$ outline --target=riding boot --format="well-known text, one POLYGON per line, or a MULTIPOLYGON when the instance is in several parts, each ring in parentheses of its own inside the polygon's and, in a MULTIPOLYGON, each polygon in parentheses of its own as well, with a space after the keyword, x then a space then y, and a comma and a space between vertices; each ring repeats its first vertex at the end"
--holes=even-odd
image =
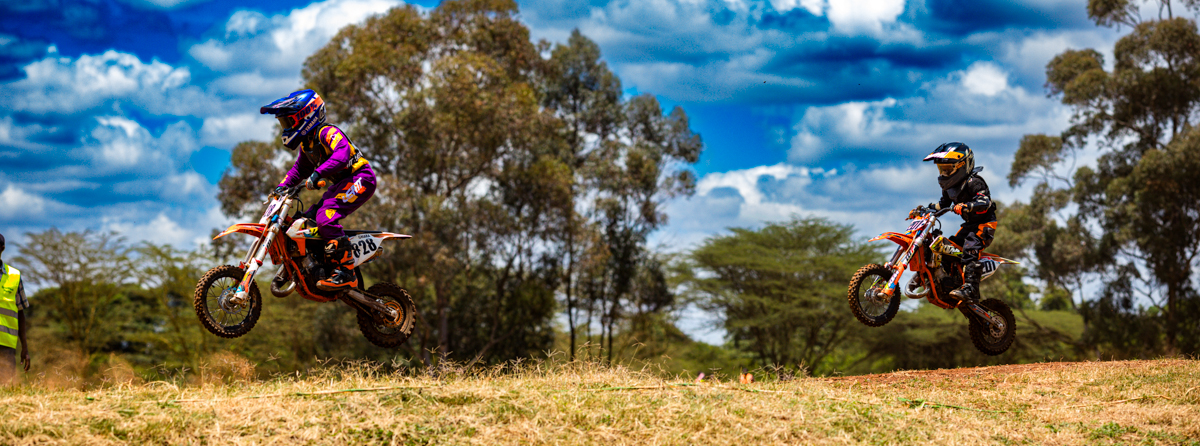
POLYGON ((317 282, 317 288, 327 291, 331 291, 358 286, 357 275, 353 272, 354 261, 350 248, 350 243, 347 237, 343 236, 329 241, 325 247, 327 262, 336 267, 330 277, 317 282))
POLYGON ((980 266, 978 261, 967 262, 963 266, 963 275, 964 283, 960 288, 950 292, 950 294, 957 299, 974 303, 978 303, 979 298, 980 266))

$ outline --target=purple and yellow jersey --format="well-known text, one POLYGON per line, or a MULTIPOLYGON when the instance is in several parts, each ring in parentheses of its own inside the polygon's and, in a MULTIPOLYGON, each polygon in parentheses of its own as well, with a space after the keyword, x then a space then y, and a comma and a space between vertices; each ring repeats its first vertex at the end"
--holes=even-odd
POLYGON ((320 177, 335 180, 349 175, 369 165, 368 161, 339 128, 332 125, 325 125, 318 130, 316 137, 301 144, 297 160, 287 174, 280 186, 290 187, 308 177, 315 170, 320 177))

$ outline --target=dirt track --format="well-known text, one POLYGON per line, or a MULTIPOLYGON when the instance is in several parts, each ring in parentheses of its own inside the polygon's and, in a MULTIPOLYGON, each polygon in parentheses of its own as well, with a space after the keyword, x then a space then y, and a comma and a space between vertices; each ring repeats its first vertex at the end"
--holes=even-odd
MULTIPOLYGON (((867 385, 890 384, 918 379, 928 381, 962 380, 966 379, 1003 382, 1015 375, 1031 373, 1044 373, 1062 370, 1081 371, 1092 369, 1110 368, 1118 362, 1104 361, 1092 361, 1090 362, 1056 362, 949 369, 903 371, 881 374, 820 378, 819 379, 830 382, 850 382, 867 385)), ((1121 366, 1136 369, 1151 365, 1162 366, 1194 364, 1195 360, 1175 359, 1173 360, 1148 360, 1120 361, 1121 366)))

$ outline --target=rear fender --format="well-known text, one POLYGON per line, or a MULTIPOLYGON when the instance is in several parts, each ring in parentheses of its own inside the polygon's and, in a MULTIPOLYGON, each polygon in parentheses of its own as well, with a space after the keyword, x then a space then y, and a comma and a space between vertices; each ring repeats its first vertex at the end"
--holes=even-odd
POLYGON ((997 255, 986 253, 981 253, 980 256, 982 258, 986 258, 991 259, 995 261, 1000 264, 1019 264, 1021 263, 1014 260, 1004 258, 997 255))
POLYGON ((404 239, 411 238, 411 235, 383 232, 380 233, 368 233, 356 235, 349 238, 354 257, 354 265, 355 267, 368 262, 383 253, 382 242, 392 239, 404 239))
POLYGON ((239 223, 231 226, 224 231, 213 237, 214 240, 232 233, 242 233, 250 235, 256 238, 261 237, 265 230, 266 225, 257 223, 239 223))
POLYGON ((987 279, 993 275, 998 271, 1000 265, 1007 264, 1020 264, 1018 262, 995 255, 981 252, 979 264, 981 268, 981 280, 987 279))

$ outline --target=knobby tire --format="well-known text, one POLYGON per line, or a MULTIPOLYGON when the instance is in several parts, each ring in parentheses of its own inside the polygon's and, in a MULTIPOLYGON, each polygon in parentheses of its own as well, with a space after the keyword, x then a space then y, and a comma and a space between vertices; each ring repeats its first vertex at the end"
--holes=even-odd
POLYGON ((212 269, 205 274, 198 283, 194 295, 194 309, 202 325, 210 332, 220 337, 227 338, 237 338, 249 332, 255 325, 261 315, 262 299, 256 283, 251 283, 249 287, 249 305, 243 310, 247 312, 239 323, 231 325, 224 325, 211 311, 215 304, 216 311, 223 311, 215 301, 209 302, 210 289, 222 279, 232 279, 222 283, 236 287, 244 276, 245 272, 242 268, 230 265, 224 265, 212 269))
POLYGON ((868 264, 857 271, 852 278, 849 285, 847 298, 853 314, 863 324, 872 327, 880 327, 890 322, 898 312, 900 300, 899 293, 895 293, 891 296, 886 308, 881 314, 871 315, 863 308, 860 296, 866 290, 860 290, 866 280, 872 277, 880 277, 880 283, 886 284, 893 271, 881 265, 875 264, 868 264))
POLYGON ((969 332, 972 342, 978 350, 990 356, 998 355, 1008 350, 1015 341, 1015 334, 1016 330, 1014 314, 1007 304, 1000 300, 995 298, 982 301, 979 305, 994 315, 999 315, 1005 322, 1005 332, 996 338, 990 334, 991 326, 964 307, 960 307, 969 320, 969 332))
POLYGON ((416 310, 415 305, 407 292, 395 284, 384 282, 371 286, 367 291, 369 294, 398 303, 402 311, 401 319, 398 325, 394 327, 386 327, 379 323, 373 315, 366 311, 358 310, 357 319, 362 334, 374 345, 386 348, 395 348, 405 343, 411 335, 415 325, 416 310))

